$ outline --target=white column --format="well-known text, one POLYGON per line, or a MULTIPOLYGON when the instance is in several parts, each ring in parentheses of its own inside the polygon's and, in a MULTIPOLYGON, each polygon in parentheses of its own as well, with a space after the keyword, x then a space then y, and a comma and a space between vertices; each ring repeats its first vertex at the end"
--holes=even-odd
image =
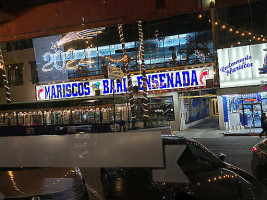
POLYGON ((218 95, 217 96, 218 109, 219 117, 219 127, 221 130, 225 130, 226 126, 225 128, 224 117, 223 104, 223 100, 222 96, 218 95))

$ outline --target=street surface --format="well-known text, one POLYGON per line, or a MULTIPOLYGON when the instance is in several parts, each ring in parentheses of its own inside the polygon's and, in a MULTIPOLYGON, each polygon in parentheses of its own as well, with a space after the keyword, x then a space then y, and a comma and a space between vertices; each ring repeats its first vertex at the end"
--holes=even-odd
POLYGON ((257 136, 226 136, 228 137, 212 138, 193 138, 196 140, 200 142, 214 153, 216 154, 223 153, 227 156, 225 162, 232 164, 246 171, 252 175, 251 168, 252 150, 251 150, 253 146, 262 140, 262 139, 257 136))

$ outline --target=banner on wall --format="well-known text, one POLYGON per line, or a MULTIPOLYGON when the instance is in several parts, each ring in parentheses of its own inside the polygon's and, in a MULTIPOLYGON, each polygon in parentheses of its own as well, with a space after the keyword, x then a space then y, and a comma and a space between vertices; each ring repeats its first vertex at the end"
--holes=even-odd
POLYGON ((222 49, 218 49, 218 58, 220 81, 220 88, 234 87, 265 84, 267 83, 267 43, 262 44, 250 45, 246 46, 222 49))
MULTIPOLYGON (((36 100, 62 99, 67 98, 88 97, 96 95, 96 90, 100 90, 100 95, 109 95, 113 93, 113 79, 100 79, 96 80, 92 80, 75 82, 62 83, 45 85, 36 85, 36 100)), ((206 86, 206 79, 214 79, 214 71, 212 65, 211 67, 207 67, 191 69, 148 74, 146 75, 147 81, 147 87, 148 91, 163 90, 183 88, 191 87, 195 87, 206 86)), ((115 81, 114 88, 115 94, 119 94, 126 93, 127 87, 127 78, 123 77, 121 81, 115 81)), ((133 86, 138 86, 139 91, 143 91, 142 79, 142 75, 133 75, 132 78, 133 86)))

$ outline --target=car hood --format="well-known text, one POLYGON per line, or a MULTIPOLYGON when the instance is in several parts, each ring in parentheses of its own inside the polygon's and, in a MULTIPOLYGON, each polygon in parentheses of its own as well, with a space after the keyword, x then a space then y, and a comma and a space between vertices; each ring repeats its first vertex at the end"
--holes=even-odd
POLYGON ((168 198, 171 199, 175 197, 179 197, 185 199, 225 199, 251 199, 255 198, 257 199, 253 192, 253 188, 250 182, 243 177, 237 173, 231 170, 226 167, 212 170, 194 173, 185 173, 190 181, 190 184, 162 183, 154 183, 152 186, 163 194, 168 194, 168 198))
POLYGON ((77 183, 81 182, 77 176, 77 173, 75 172, 75 168, 36 168, 32 169, 22 168, 17 168, 19 169, 9 171, 5 171, 1 170, 0 173, 0 194, 2 197, 15 198, 31 196, 39 195, 43 195, 62 192, 74 187, 77 183))

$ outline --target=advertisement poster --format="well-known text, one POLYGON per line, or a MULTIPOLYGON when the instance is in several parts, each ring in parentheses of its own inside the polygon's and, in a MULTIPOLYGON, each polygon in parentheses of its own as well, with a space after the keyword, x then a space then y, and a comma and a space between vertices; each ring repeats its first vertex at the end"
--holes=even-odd
POLYGON ((267 42, 262 44, 250 45, 246 46, 236 47, 232 48, 218 49, 218 62, 219 66, 220 86, 222 88, 258 85, 267 83, 267 42))

